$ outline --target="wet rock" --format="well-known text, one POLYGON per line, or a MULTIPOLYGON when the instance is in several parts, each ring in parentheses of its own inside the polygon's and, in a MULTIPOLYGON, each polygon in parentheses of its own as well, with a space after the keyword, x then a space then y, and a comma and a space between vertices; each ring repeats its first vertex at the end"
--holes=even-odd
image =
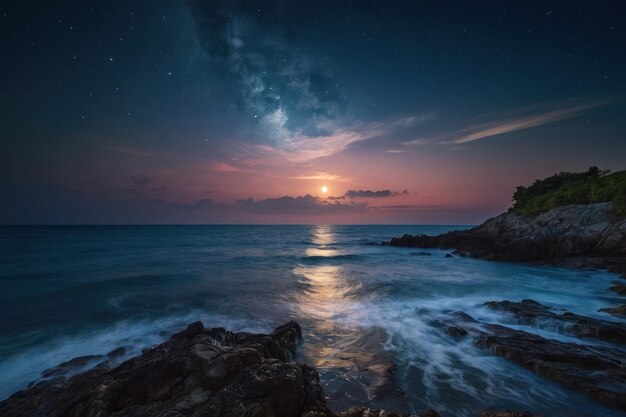
POLYGON ((317 372, 306 366, 295 363, 289 360, 301 331, 297 323, 291 322, 277 328, 271 336, 245 333, 232 333, 223 329, 205 329, 198 321, 159 346, 145 351, 142 356, 128 360, 114 369, 94 369, 67 379, 61 378, 40 382, 28 390, 19 392, 0 404, 0 414, 4 416, 44 415, 49 416, 82 416, 137 415, 145 416, 234 415, 290 417, 309 412, 327 413, 321 394, 317 372))
POLYGON ((124 347, 119 347, 107 353, 106 355, 108 359, 116 359, 121 357, 125 355, 126 353, 126 348, 124 347))
POLYGON ((534 416, 530 413, 525 411, 504 411, 500 412, 485 412, 481 413, 481 417, 532 417, 534 416))
MULTIPOLYGON (((38 382, 0 403, 0 414, 4 417, 31 416, 59 417, 63 416, 106 417, 138 416, 147 417, 219 416, 226 417, 404 417, 409 415, 358 406, 336 415, 328 409, 317 371, 308 365, 292 362, 291 357, 302 334, 298 323, 292 321, 278 327, 271 335, 230 332, 222 328, 205 329, 201 322, 193 323, 161 345, 145 350, 141 356, 133 358, 112 369, 102 365, 68 378, 61 376, 38 382)), ((106 358, 105 356, 79 357, 60 365, 83 365, 106 358)), ((127 352, 119 348, 107 354, 116 359, 127 352)), ((420 417, 440 417, 434 410, 427 410, 420 417)), ((394 371, 392 365, 387 372, 394 371)))
POLYGON ((503 357, 528 369, 537 374, 569 388, 579 391, 599 401, 617 408, 626 412, 626 352, 618 347, 592 346, 593 347, 547 339, 533 334, 499 325, 480 323, 470 318, 465 321, 465 315, 459 314, 453 316, 455 320, 464 320, 466 323, 456 323, 474 337, 474 343, 477 347, 490 350, 493 354, 503 357))
POLYGON ((622 306, 603 308, 599 309, 599 311, 608 313, 617 316, 622 316, 626 317, 626 305, 622 305, 622 306))
POLYGON ((447 329, 448 333, 452 336, 457 338, 461 338, 467 335, 468 333, 467 331, 459 327, 455 326, 449 326, 447 329))
POLYGON ((486 221, 482 224, 469 230, 455 231, 436 236, 422 235, 405 235, 382 243, 384 245, 426 248, 456 249, 460 253, 479 258, 510 261, 535 262, 559 262, 563 259, 580 258, 581 264, 587 265, 587 259, 593 259, 593 266, 614 267, 626 273, 626 218, 616 215, 610 202, 585 205, 574 205, 559 207, 533 217, 526 217, 511 213, 505 213, 486 221))
POLYGON ((626 284, 622 284, 624 283, 618 281, 614 281, 613 284, 615 284, 611 287, 609 289, 614 292, 623 297, 626 297, 626 284))
POLYGON ((100 355, 88 355, 84 356, 78 357, 62 363, 58 365, 53 368, 48 369, 42 372, 42 378, 50 378, 67 374, 78 371, 96 362, 101 361, 106 358, 106 356, 100 355))
POLYGON ((445 258, 453 258, 453 255, 449 253, 445 255, 445 258))
POLYGON ((513 316, 518 322, 539 327, 552 329, 556 328, 565 333, 571 334, 580 337, 591 338, 613 342, 626 344, 626 325, 619 323, 581 316, 567 311, 560 314, 553 312, 550 308, 539 303, 533 300, 525 299, 520 302, 504 301, 496 302, 494 301, 483 304, 493 310, 507 313, 513 316))
MULTIPOLYGON (((338 417, 418 417, 413 415, 405 414, 398 414, 390 412, 384 410, 368 408, 364 407, 353 407, 348 410, 337 414, 338 417)), ((419 417, 438 417, 440 416, 433 410, 429 410, 419 415, 419 417)))

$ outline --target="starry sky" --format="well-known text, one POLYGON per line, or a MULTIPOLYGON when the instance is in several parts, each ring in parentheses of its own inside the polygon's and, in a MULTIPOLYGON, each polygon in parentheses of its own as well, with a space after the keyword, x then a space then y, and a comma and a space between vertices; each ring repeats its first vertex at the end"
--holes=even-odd
POLYGON ((0 224, 221 223, 351 223, 476 224, 509 208, 514 187, 560 171, 583 170, 592 165, 611 170, 626 169, 626 4, 622 1, 330 1, 144 0, 122 1, 39 1, 21 0, 0 5, 1 35, 0 156, 0 224))

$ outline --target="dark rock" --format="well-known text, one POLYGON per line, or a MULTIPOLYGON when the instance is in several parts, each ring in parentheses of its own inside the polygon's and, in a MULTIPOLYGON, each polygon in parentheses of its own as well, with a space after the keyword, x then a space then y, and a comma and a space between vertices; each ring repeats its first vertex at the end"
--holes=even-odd
MULTIPOLYGON (((355 407, 336 415, 328 409, 317 371, 310 366, 293 362, 291 356, 301 335, 301 329, 298 323, 291 321, 280 326, 270 335, 229 332, 222 328, 205 329, 201 322, 193 323, 161 345, 145 350, 141 356, 131 359, 112 369, 102 365, 68 378, 62 376, 38 382, 0 403, 0 413, 3 417, 22 416, 70 417, 74 416, 89 417, 181 417, 185 416, 256 417, 404 417, 409 415, 362 407, 355 407)), ((77 358, 60 365, 82 365, 105 358, 101 356, 77 358)), ((119 348, 108 354, 112 359, 125 354, 125 349, 119 348)), ((429 410, 419 416, 423 417, 439 417, 435 411, 429 410)))
POLYGON ((451 336, 459 338, 466 336, 468 333, 467 331, 459 327, 455 326, 450 326, 446 329, 451 336))
POLYGON ((126 353, 126 348, 124 347, 119 347, 107 353, 106 356, 110 359, 116 359, 121 357, 125 355, 126 353))
POLYGON ((84 356, 78 357, 62 363, 52 368, 42 371, 42 377, 47 378, 64 375, 83 369, 89 365, 107 358, 102 355, 88 355, 84 356))
POLYGON ((143 416, 234 415, 290 417, 302 415, 306 411, 328 413, 323 403, 317 373, 305 365, 296 364, 289 359, 301 330, 297 323, 291 322, 281 326, 271 335, 232 333, 220 328, 207 330, 197 321, 163 344, 147 351, 141 356, 127 361, 113 369, 94 369, 67 379, 61 378, 40 382, 28 390, 19 392, 0 404, 0 415, 8 416, 44 415, 49 416, 84 416, 139 415, 143 416))
MULTIPOLYGON (((478 323, 470 317, 465 324, 456 323, 474 337, 474 343, 477 347, 490 350, 494 354, 510 360, 544 377, 569 388, 577 390, 604 403, 626 411, 626 364, 624 360, 626 352, 620 348, 599 346, 589 347, 573 343, 568 343, 547 339, 533 334, 499 325, 478 323)), ((462 315, 454 315, 456 320, 463 319, 462 315)))
POLYGON ((621 305, 623 306, 613 307, 603 308, 599 309, 599 311, 608 313, 617 316, 622 316, 626 317, 626 305, 621 305))
MULTIPOLYGON (((398 414, 378 409, 374 409, 363 407, 353 407, 348 410, 337 414, 338 417, 418 417, 413 415, 405 414, 398 414)), ((419 415, 419 417, 440 417, 434 410, 429 410, 419 415)))
POLYGON ((511 314, 519 323, 552 329, 557 328, 562 331, 580 337, 591 338, 626 344, 626 325, 618 323, 596 319, 578 315, 567 311, 560 314, 553 313, 550 308, 543 305, 533 300, 526 299, 519 302, 504 301, 496 302, 488 302, 483 304, 493 310, 505 312, 511 314))
POLYGON ((433 254, 429 252, 420 251, 422 252, 411 253, 413 254, 411 255, 426 256, 430 256, 433 254))
POLYGON ((386 245, 425 248, 455 249, 460 253, 479 258, 509 261, 534 262, 557 262, 562 259, 573 258, 594 258, 593 265, 614 268, 615 272, 626 273, 626 218, 616 215, 610 202, 585 205, 575 205, 559 207, 533 217, 525 217, 512 213, 505 213, 486 221, 481 225, 468 230, 454 231, 437 236, 421 235, 406 235, 382 243, 386 245))
POLYGON ((449 253, 444 256, 447 258, 453 258, 453 255, 449 253))
POLYGON ((621 296, 626 296, 626 285, 621 282, 615 281, 613 282, 614 286, 610 287, 609 289, 614 292, 621 296))
POLYGON ((531 413, 523 411, 502 411, 500 412, 485 412, 481 413, 481 417, 534 417, 531 413))

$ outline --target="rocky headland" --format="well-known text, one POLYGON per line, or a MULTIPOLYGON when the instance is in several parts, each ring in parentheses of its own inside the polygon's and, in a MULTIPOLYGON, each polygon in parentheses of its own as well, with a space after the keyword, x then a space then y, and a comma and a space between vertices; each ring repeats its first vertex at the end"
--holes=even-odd
MULTIPOLYGON (((545 338, 533 333, 500 325, 479 322, 463 312, 452 312, 438 323, 453 338, 471 337, 475 346, 507 359, 541 376, 566 387, 581 392, 598 401, 626 412, 626 324, 615 319, 626 316, 626 305, 605 307, 599 310, 616 316, 612 321, 581 316, 569 311, 556 311, 533 300, 485 302, 484 307, 507 316, 512 324, 555 331, 592 342, 583 344, 545 338)), ((472 229, 453 231, 436 236, 422 235, 405 235, 381 244, 399 247, 453 249, 453 254, 497 261, 528 262, 580 268, 602 268, 626 278, 626 217, 617 210, 612 202, 561 206, 535 215, 523 215, 510 211, 490 219, 472 229)), ((616 280, 610 290, 620 296, 626 296, 626 281, 616 280)))
POLYGON ((511 212, 504 213, 488 220, 476 227, 466 230, 453 231, 436 236, 422 235, 405 235, 382 243, 386 245, 419 248, 433 248, 454 249, 460 254, 484 259, 521 262, 545 262, 570 265, 601 266, 612 268, 617 272, 626 272, 626 217, 616 214, 611 202, 585 205, 571 205, 556 208, 535 216, 528 217, 511 212))
MULTIPOLYGON (((392 412, 364 407, 354 407, 336 414, 327 407, 318 372, 310 366, 292 361, 292 355, 302 334, 299 324, 292 321, 280 326, 270 334, 233 333, 222 328, 205 328, 201 322, 194 323, 162 344, 145 350, 141 356, 130 359, 117 366, 112 366, 112 359, 119 351, 100 357, 103 361, 92 369, 70 376, 66 373, 74 366, 79 366, 95 357, 75 358, 43 373, 42 379, 0 403, 0 415, 7 417, 27 416, 68 417, 140 416, 147 417, 217 416, 226 417, 402 417, 392 412)), ((509 411, 491 412, 486 410, 480 417, 532 417, 531 413, 509 411)), ((439 417, 438 412, 426 409, 419 417, 439 417)))
MULTIPOLYGON (((511 212, 504 213, 488 220, 476 227, 466 230, 453 231, 436 236, 424 235, 406 235, 394 238, 381 244, 400 247, 452 249, 459 255, 491 260, 519 262, 538 262, 570 267, 595 268, 604 268, 626 279, 626 217, 617 213, 611 202, 593 204, 561 206, 534 216, 526 216, 511 212)), ((608 307, 602 311, 617 315, 626 315, 626 306, 608 307)), ((622 295, 626 295, 626 282, 617 281, 611 290, 622 295)))

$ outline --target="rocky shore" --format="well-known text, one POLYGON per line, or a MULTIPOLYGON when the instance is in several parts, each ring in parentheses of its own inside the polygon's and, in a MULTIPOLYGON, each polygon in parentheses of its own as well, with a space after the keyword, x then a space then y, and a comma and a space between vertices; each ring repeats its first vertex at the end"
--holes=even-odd
MULTIPOLYGON (((393 412, 361 407, 354 407, 344 412, 334 413, 327 406, 317 370, 307 365, 294 362, 291 358, 302 335, 299 324, 292 321, 278 327, 270 335, 231 332, 221 328, 206 329, 201 322, 194 323, 162 344, 144 351, 142 355, 128 360, 117 366, 111 366, 115 351, 102 357, 102 362, 90 370, 69 377, 64 375, 70 368, 93 359, 93 357, 76 358, 43 373, 44 378, 0 403, 0 415, 7 417, 28 416, 60 417, 65 416, 95 417, 114 416, 171 417, 193 416, 290 417, 401 417, 393 412)), ((484 411, 480 417, 532 417, 531 413, 506 411, 496 412, 484 411)), ((439 417, 438 412, 426 409, 419 417, 439 417)))
MULTIPOLYGON (((626 217, 616 214, 612 202, 594 204, 562 206, 532 217, 527 217, 512 213, 504 213, 488 220, 476 227, 467 230, 453 231, 436 236, 422 235, 406 235, 394 238, 381 244, 400 247, 453 249, 459 255, 492 260, 520 262, 538 262, 570 267, 595 268, 604 268, 626 279, 626 217)), ((603 311, 616 315, 626 316, 626 305, 605 308, 603 311)), ((626 282, 617 282, 611 290, 626 296, 626 282)))
MULTIPOLYGON (((549 339, 534 334, 500 325, 481 323, 463 312, 452 312, 438 323, 454 338, 471 337, 475 346, 507 359, 543 377, 626 412, 626 325, 620 322, 584 317, 568 311, 556 311, 532 300, 517 302, 510 301, 488 302, 483 305, 492 310, 508 316, 512 324, 555 330, 567 335, 606 343, 586 345, 549 339)), ((534 262, 581 268, 604 268, 626 279, 626 218, 616 214, 611 203, 563 206, 532 217, 525 217, 512 213, 504 213, 468 230, 454 231, 437 236, 419 235, 406 235, 381 244, 400 247, 453 249, 456 255, 499 261, 534 262)), ((626 305, 599 309, 616 316, 626 316, 626 305)), ((609 289, 620 296, 626 296, 626 281, 618 281, 609 289)))

